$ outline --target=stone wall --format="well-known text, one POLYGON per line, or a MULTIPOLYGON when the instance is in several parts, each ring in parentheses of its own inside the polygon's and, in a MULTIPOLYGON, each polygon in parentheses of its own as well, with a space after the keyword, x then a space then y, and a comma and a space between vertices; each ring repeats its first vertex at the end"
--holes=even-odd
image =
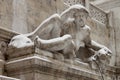
MULTIPOLYGON (((100 80, 101 78, 101 76, 98 70, 99 69, 91 69, 89 65, 86 63, 74 61, 73 63, 62 61, 53 58, 54 56, 54 54, 47 51, 44 51, 34 47, 35 46, 28 46, 30 47, 16 49, 12 48, 8 48, 7 55, 8 55, 8 59, 5 65, 6 67, 6 71, 8 75, 8 76, 18 78, 22 80, 55 80, 88 80, 100 80), (11 54, 12 52, 12 56, 11 54)), ((115 70, 117 70, 113 67, 108 66, 107 68, 107 72, 105 73, 104 78, 106 80, 113 80, 113 75, 115 78, 115 70)))
MULTIPOLYGON (((10 33, 13 31, 7 31, 3 29, 0 28, 0 41, 5 41, 7 44, 13 36, 19 33, 27 33, 32 31, 44 20, 51 15, 55 13, 59 13, 64 10, 66 6, 64 4, 62 0, 0 0, 0 24, 1 26, 14 31, 19 32, 17 33, 10 33)), ((50 80, 69 80, 69 78, 67 79, 65 76, 59 77, 58 76, 62 75, 61 71, 57 70, 56 71, 51 70, 51 66, 50 69, 46 68, 43 68, 43 65, 45 65, 44 67, 48 64, 46 61, 42 61, 40 64, 41 56, 41 55, 37 55, 42 52, 40 52, 38 53, 30 51, 34 48, 28 48, 28 50, 26 49, 21 49, 20 51, 13 49, 13 52, 9 53, 7 56, 7 58, 9 58, 5 64, 6 65, 7 75, 18 78, 20 78, 23 80, 30 80, 30 79, 34 80, 38 80, 40 78, 44 78, 41 80, 46 80, 49 78, 50 80), (30 57, 31 56, 39 56, 39 59, 33 58, 31 61, 30 59, 32 58, 28 58, 28 63, 24 62, 24 58, 26 57, 30 57), (46 75, 48 76, 44 75, 47 73, 51 73, 55 75, 56 76, 46 75), (16 63, 16 59, 19 60, 20 63, 16 63), (38 67, 38 66, 42 65, 42 68, 38 67), (11 63, 9 62, 13 61, 13 63, 11 63), (16 72, 16 73, 14 72, 15 70, 16 72), (31 78, 29 77, 30 75, 31 77, 31 78), (30 67, 28 68, 25 67, 30 67), (49 72, 46 71, 51 71, 49 72), (54 74, 57 73, 56 75, 54 74), (21 68, 21 72, 20 70, 21 68), (31 69, 31 73, 30 71, 31 69)), ((113 26, 111 26, 111 21, 113 20, 109 20, 108 17, 110 18, 111 15, 100 10, 94 6, 90 7, 89 5, 90 9, 93 7, 93 11, 92 9, 91 12, 92 15, 97 14, 94 16, 92 16, 92 19, 88 19, 88 20, 87 24, 90 26, 92 31, 91 34, 92 39, 108 47, 114 52, 115 52, 114 47, 114 33, 113 26), (99 17, 103 16, 102 17, 102 18, 99 17)), ((86 69, 82 73, 82 70, 76 70, 76 68, 75 66, 73 70, 73 65, 67 65, 63 63, 65 62, 59 62, 65 66, 61 67, 68 71, 68 73, 64 73, 67 74, 70 73, 71 74, 67 76, 72 78, 72 80, 77 80, 81 77, 76 77, 76 76, 81 76, 82 74, 83 80, 87 80, 96 79, 98 80, 98 76, 84 72, 86 71, 86 69), (83 77, 84 75, 88 77, 86 78, 83 77), (72 77, 71 73, 75 75, 74 77, 73 75, 72 77), (76 74, 80 73, 77 75, 76 74)), ((114 30, 117 31, 118 31, 116 35, 119 36, 119 22, 119 17, 116 16, 115 19, 116 19, 114 23, 118 27, 114 30)), ((112 77, 113 74, 116 73, 116 68, 111 68, 113 69, 109 69, 110 73, 108 77, 112 77), (111 70, 114 69, 113 71, 111 70)), ((115 56, 117 55, 114 55, 111 60, 111 65, 114 66, 115 64, 115 56)), ((56 62, 55 67, 58 66, 57 69, 60 65, 54 60, 50 58, 50 59, 50 61, 54 61, 56 62)), ((76 65, 80 68, 87 68, 83 65, 81 64, 80 66, 76 65)), ((119 37, 117 38, 116 36, 116 43, 120 42, 119 41, 119 37)), ((119 44, 118 43, 117 50, 119 54, 119 44)), ((119 65, 119 58, 117 58, 117 65, 119 65)), ((115 11, 119 10, 119 8, 114 8, 115 11)), ((42 58, 47 59, 45 58, 49 59, 49 58, 45 57, 42 55, 42 58)), ((52 64, 52 69, 53 67, 54 63, 51 62, 50 64, 52 64)), ((118 12, 115 12, 114 15, 118 14, 118 12)), ((91 70, 89 67, 88 71, 89 70, 91 70)), ((61 70, 64 72, 63 69, 61 70)), ((75 0, 73 1, 78 1, 76 0, 75 0)), ((119 71, 118 74, 119 76, 119 71)), ((70 0, 66 0, 68 1, 70 0)), ((85 0, 81 0, 83 1, 85 0)))
POLYGON ((0 0, 0 26, 5 27, 8 29, 11 29, 12 23, 13 18, 12 20, 13 14, 12 16, 13 12, 13 8, 12 3, 13 0, 8 0, 10 1, 6 0, 0 0))
POLYGON ((114 18, 113 19, 113 24, 114 22, 113 26, 114 24, 115 36, 115 43, 116 47, 115 45, 116 51, 116 55, 117 53, 116 58, 116 66, 119 66, 120 68, 120 48, 119 50, 120 46, 120 43, 119 45, 120 41, 120 36, 119 38, 120 34, 120 13, 119 15, 120 11, 120 7, 117 7, 112 9, 114 18))
MULTIPOLYGON (((0 8, 1 11, 0 12, 1 16, 0 21, 0 25, 5 28, 10 29, 19 33, 27 33, 32 31, 44 20, 51 15, 55 13, 59 13, 63 11, 67 6, 65 5, 66 4, 69 5, 78 4, 82 4, 86 6, 87 6, 88 3, 87 0, 73 0, 75 1, 67 0, 34 0, 35 1, 31 0, 0 0, 1 5, 2 4, 0 8), (63 3, 65 2, 65 4, 63 3)), ((92 20, 87 22, 90 24, 88 24, 92 29, 92 34, 91 32, 92 39, 96 41, 109 47, 111 47, 110 44, 110 34, 109 27, 107 25, 107 13, 97 8, 91 4, 90 4, 89 8, 91 15, 92 20)), ((112 60, 113 62, 112 64, 114 65, 114 60, 112 60)))
POLYGON ((119 39, 120 29, 120 25, 119 27, 120 23, 120 16, 119 18, 120 14, 119 16, 120 10, 120 0, 106 0, 108 1, 103 1, 103 2, 98 4, 96 0, 96 2, 94 2, 94 6, 95 5, 100 8, 104 10, 105 11, 109 11, 113 12, 112 15, 113 18, 109 19, 112 21, 110 23, 112 28, 114 31, 113 36, 114 34, 115 47, 115 51, 114 51, 116 54, 116 66, 120 66, 120 59, 119 61, 120 55, 119 56, 120 50, 119 51, 120 44, 117 43, 120 43, 120 37, 119 39))
POLYGON ((32 31, 44 20, 51 15, 55 13, 60 13, 64 8, 64 6, 62 0, 33 0, 35 1, 31 0, 8 0, 10 1, 6 0, 0 0, 0 26, 4 27, 8 29, 10 29, 20 33, 27 33, 32 31))

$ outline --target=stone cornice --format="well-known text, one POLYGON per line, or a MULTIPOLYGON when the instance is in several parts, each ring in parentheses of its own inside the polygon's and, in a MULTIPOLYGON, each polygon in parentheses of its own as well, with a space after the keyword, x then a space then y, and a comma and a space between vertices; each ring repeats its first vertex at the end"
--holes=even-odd
POLYGON ((0 41, 4 41, 7 42, 14 36, 20 33, 15 32, 5 29, 2 27, 0 27, 0 41))
POLYGON ((8 60, 20 57, 28 55, 35 53, 35 49, 34 46, 30 46, 28 47, 19 48, 9 47, 7 49, 7 53, 6 51, 7 58, 8 60))
POLYGON ((37 56, 32 56, 30 57, 17 60, 12 61, 8 61, 6 64, 7 73, 9 73, 9 75, 13 75, 18 73, 19 74, 18 72, 21 72, 26 73, 32 71, 30 72, 36 71, 34 72, 44 73, 48 75, 56 76, 61 77, 67 77, 73 79, 71 80, 78 79, 81 77, 87 80, 98 80, 99 78, 98 74, 95 73, 95 72, 87 70, 84 70, 84 69, 77 66, 72 65, 70 64, 66 64, 63 62, 62 62, 55 60, 43 57, 38 56, 36 55, 37 56))
MULTIPOLYGON (((76 76, 80 76, 88 78, 88 80, 91 78, 93 79, 91 80, 98 80, 98 78, 101 77, 97 75, 99 74, 98 71, 95 71, 89 67, 89 65, 84 63, 84 65, 81 61, 81 63, 76 62, 72 64, 71 64, 67 62, 61 61, 54 59, 52 58, 53 54, 51 53, 42 52, 41 50, 35 50, 37 49, 33 46, 29 46, 31 47, 19 48, 10 48, 6 51, 8 51, 7 56, 8 54, 8 58, 5 69, 6 69, 8 74, 12 76, 13 75, 18 74, 20 72, 25 73, 29 73, 34 71, 38 73, 43 73, 54 76, 54 75, 56 76, 65 77, 66 75, 67 74, 72 76, 72 75, 76 76), (47 55, 48 53, 49 55, 49 56, 47 55)), ((110 76, 116 74, 116 67, 109 66, 107 67, 107 71, 108 75, 110 72, 110 76)), ((80 77, 75 77, 78 78, 80 77)))

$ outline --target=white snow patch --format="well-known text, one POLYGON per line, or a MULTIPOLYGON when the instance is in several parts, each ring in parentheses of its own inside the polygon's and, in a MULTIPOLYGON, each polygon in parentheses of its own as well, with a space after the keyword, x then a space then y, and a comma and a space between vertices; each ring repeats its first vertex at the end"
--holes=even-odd
POLYGON ((20 48, 28 46, 33 45, 33 42, 30 40, 32 39, 30 39, 24 35, 20 34, 22 35, 18 35, 12 38, 8 46, 10 47, 10 46, 18 48, 20 48))
POLYGON ((11 80, 21 80, 19 79, 13 78, 1 75, 0 74, 0 78, 5 78, 11 80))

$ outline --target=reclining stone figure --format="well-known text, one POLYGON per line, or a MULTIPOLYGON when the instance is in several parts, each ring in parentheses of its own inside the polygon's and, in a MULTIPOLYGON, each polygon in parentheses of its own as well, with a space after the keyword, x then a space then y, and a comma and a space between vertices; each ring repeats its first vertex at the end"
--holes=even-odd
MULTIPOLYGON (((106 56, 109 56, 107 55, 106 54, 110 54, 110 56, 112 52, 106 47, 103 45, 99 44, 96 42, 92 40, 91 40, 90 36, 90 32, 91 30, 89 26, 85 25, 85 23, 87 19, 89 16, 89 11, 84 7, 80 5, 74 5, 67 9, 59 15, 60 14, 55 14, 50 17, 42 22, 33 32, 26 34, 19 35, 12 38, 10 42, 9 46, 15 47, 17 48, 24 47, 32 45, 35 45, 37 48, 54 52, 59 51, 61 51, 66 59, 75 59, 73 58, 78 57, 82 55, 76 56, 77 52, 78 54, 82 52, 78 51, 81 49, 79 48, 86 48, 90 50, 91 49, 95 51, 98 51, 102 49, 102 51, 106 52, 105 57, 106 56), (33 41, 34 39, 34 43, 33 41)), ((94 55, 91 59, 93 60, 94 55)), ((100 54, 102 54, 101 52, 100 54)))

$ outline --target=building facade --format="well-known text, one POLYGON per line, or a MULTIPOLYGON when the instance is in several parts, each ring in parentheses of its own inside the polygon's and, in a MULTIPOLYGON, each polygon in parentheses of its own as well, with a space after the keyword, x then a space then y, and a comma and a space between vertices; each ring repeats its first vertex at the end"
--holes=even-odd
POLYGON ((105 80, 120 80, 120 62, 119 57, 120 59, 119 48, 120 44, 119 43, 119 29, 120 19, 119 15, 120 1, 118 0, 65 0, 0 0, 0 79, 3 80, 34 80, 87 80, 103 80, 103 76, 105 80), (86 63, 80 62, 73 63, 75 64, 66 63, 63 61, 53 59, 54 55, 48 51, 40 50, 32 46, 21 48, 15 49, 17 48, 9 48, 8 45, 13 36, 20 34, 28 33, 31 32, 37 28, 42 22, 43 21, 53 14, 56 13, 60 14, 62 12, 70 6, 76 4, 80 4, 86 7, 90 13, 90 20, 89 18, 86 24, 90 26, 92 31, 91 34, 91 38, 103 45, 107 46, 112 52, 112 56, 110 60, 110 64, 106 66, 106 72, 104 72, 102 76, 99 70, 97 70, 91 69, 89 65, 86 63))

